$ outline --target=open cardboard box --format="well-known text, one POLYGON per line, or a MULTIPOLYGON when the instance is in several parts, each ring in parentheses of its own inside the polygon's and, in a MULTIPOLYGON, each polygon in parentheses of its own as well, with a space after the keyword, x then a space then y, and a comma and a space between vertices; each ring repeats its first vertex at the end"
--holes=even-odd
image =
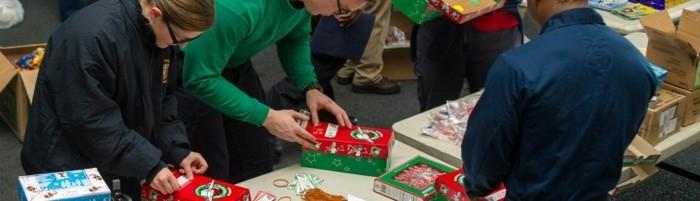
POLYGON ((623 168, 617 187, 616 185, 617 190, 621 190, 633 186, 646 179, 657 172, 659 170, 653 165, 638 165, 640 166, 635 166, 623 168))
POLYGON ((663 11, 653 14, 641 17, 640 22, 644 27, 649 40, 646 55, 651 62, 666 68, 669 72, 665 82, 690 91, 700 89, 700 13, 687 10, 684 10, 677 30, 667 11, 663 11))
POLYGON ((35 50, 39 47, 45 47, 45 44, 34 44, 30 45, 7 47, 0 48, 0 117, 10 128, 17 136, 21 142, 23 142, 27 124, 29 107, 32 101, 36 81, 38 76, 39 70, 19 70, 14 64, 17 59, 35 50))
POLYGON ((625 152, 623 166, 629 166, 641 164, 656 164, 661 156, 661 153, 645 140, 639 136, 635 136, 633 140, 625 152))

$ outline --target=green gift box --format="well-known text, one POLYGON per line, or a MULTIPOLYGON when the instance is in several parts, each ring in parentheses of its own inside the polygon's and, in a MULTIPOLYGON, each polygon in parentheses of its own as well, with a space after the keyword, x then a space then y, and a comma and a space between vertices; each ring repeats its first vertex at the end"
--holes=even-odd
POLYGON ((426 0, 392 0, 394 8, 395 8, 405 15, 414 22, 418 24, 422 24, 423 23, 434 19, 442 15, 442 13, 429 4, 426 0))
POLYGON ((455 169, 448 166, 425 158, 418 156, 409 161, 391 170, 375 179, 373 189, 377 193, 394 200, 411 201, 429 201, 433 199, 436 193, 435 188, 435 182, 438 176, 449 173, 454 171, 455 169))
POLYGON ((389 159, 366 157, 361 157, 326 153, 310 150, 303 150, 301 158, 301 167, 307 167, 328 170, 347 173, 371 176, 378 176, 386 172, 390 164, 389 159))

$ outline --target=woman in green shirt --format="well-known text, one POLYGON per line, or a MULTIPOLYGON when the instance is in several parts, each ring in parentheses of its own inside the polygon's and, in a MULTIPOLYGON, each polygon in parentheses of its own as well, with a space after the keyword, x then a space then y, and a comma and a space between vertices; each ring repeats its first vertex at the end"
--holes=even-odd
POLYGON ((216 20, 212 28, 185 47, 185 56, 183 76, 188 92, 180 94, 180 113, 188 129, 193 149, 202 153, 209 163, 208 175, 216 178, 233 182, 238 182, 272 171, 272 150, 268 133, 287 141, 296 142, 307 148, 313 148, 316 141, 312 135, 298 125, 294 120, 311 120, 315 126, 318 122, 318 110, 326 110, 335 116, 340 126, 352 126, 345 111, 321 92, 310 59, 310 15, 332 15, 340 9, 349 10, 358 10, 366 1, 364 0, 219 0, 216 3, 216 20), (279 58, 286 73, 297 89, 304 92, 311 114, 311 118, 291 110, 275 110, 262 103, 264 99, 264 93, 257 74, 250 61, 252 56, 272 45, 276 45, 279 58))

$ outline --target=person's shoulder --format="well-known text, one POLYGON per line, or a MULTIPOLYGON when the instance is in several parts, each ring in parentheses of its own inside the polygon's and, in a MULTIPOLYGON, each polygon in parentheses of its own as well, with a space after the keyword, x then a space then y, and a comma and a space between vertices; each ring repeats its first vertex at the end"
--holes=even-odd
POLYGON ((75 13, 69 18, 56 30, 52 36, 53 40, 76 40, 82 43, 98 40, 105 40, 109 38, 108 35, 119 35, 124 36, 126 29, 128 29, 126 15, 123 11, 123 7, 117 1, 109 0, 99 1, 75 13))

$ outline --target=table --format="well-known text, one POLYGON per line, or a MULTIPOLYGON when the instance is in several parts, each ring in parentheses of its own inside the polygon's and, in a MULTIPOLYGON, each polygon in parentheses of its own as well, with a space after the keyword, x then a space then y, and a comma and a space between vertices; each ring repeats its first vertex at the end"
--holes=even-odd
MULTIPOLYGON (((395 123, 392 127, 396 135, 396 139, 439 159, 453 166, 458 167, 462 166, 461 153, 461 146, 427 136, 421 134, 421 129, 428 125, 429 114, 434 111, 439 110, 440 106, 395 123)), ((695 180, 698 176, 681 169, 662 162, 664 160, 686 149, 696 143, 700 142, 700 122, 686 127, 680 128, 679 132, 671 136, 655 146, 655 147, 661 154, 659 161, 660 163, 659 167, 663 168, 688 178, 695 180)), ((636 33, 625 36, 640 49, 645 49, 647 40, 645 33, 636 33)), ((470 98, 478 94, 472 94, 459 99, 462 100, 470 98)), ((624 167, 623 172, 632 169, 624 167)))
MULTIPOLYGON (((607 11, 595 9, 603 18, 605 23, 614 30, 624 35, 629 34, 635 32, 639 32, 643 31, 643 27, 639 21, 640 20, 627 20, 613 14, 607 11)), ((672 8, 668 9, 669 14, 674 21, 678 21, 684 9, 696 11, 700 10, 700 0, 690 0, 690 1, 672 8)), ((523 0, 522 6, 527 8, 527 0, 523 0)))
MULTIPOLYGON (((373 201, 392 200, 372 191, 374 177, 323 170, 303 167, 297 164, 242 182, 237 185, 249 188, 251 192, 251 196, 255 196, 258 191, 266 191, 275 195, 278 199, 283 196, 288 196, 295 200, 301 200, 293 191, 285 188, 280 188, 273 186, 274 179, 284 179, 291 182, 296 173, 306 173, 313 174, 325 180, 319 187, 323 190, 331 194, 347 196, 349 194, 367 201, 373 201)), ((397 141, 392 149, 390 159, 391 163, 390 168, 398 166, 411 159, 419 155, 438 162, 440 161, 405 144, 397 141)))
MULTIPOLYGON (((439 159, 453 166, 458 167, 462 167, 461 152, 461 146, 445 141, 421 134, 421 129, 427 127, 430 113, 437 111, 443 106, 440 106, 398 122, 392 125, 397 140, 405 143, 415 148, 439 159)), ((464 100, 478 96, 481 94, 475 93, 461 98, 458 100, 464 100)))

